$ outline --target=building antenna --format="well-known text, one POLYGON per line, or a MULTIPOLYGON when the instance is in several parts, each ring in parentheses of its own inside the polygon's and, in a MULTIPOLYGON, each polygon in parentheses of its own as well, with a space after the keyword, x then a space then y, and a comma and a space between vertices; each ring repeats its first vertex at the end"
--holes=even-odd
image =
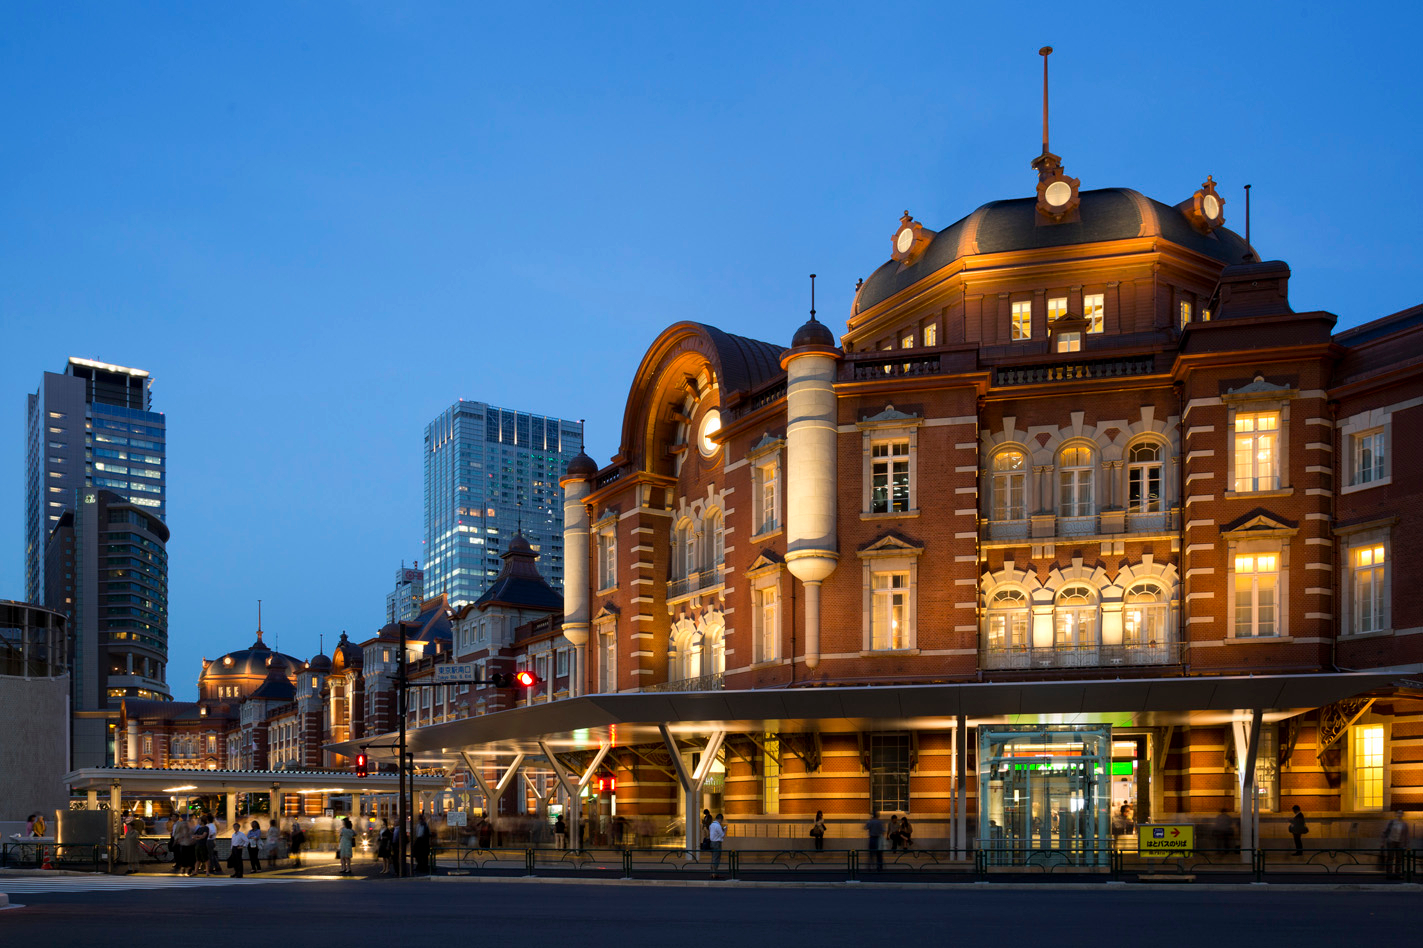
POLYGON ((516 501, 516 533, 522 534, 522 501, 516 501))
POLYGON ((1042 151, 1044 155, 1049 154, 1049 117, 1048 76, 1048 58, 1053 51, 1052 46, 1044 46, 1038 51, 1043 58, 1043 118, 1042 151))
POLYGON ((812 321, 815 321, 816 316, 815 299, 815 284, 816 274, 810 274, 811 288, 811 301, 810 316, 812 321))
POLYGON ((1253 249, 1251 242, 1251 224, 1250 201, 1251 184, 1244 185, 1246 201, 1246 239, 1247 245, 1253 249))
POLYGON ((257 638, 259 643, 261 642, 263 633, 262 627, 261 610, 262 600, 259 598, 257 602, 258 620, 257 638))

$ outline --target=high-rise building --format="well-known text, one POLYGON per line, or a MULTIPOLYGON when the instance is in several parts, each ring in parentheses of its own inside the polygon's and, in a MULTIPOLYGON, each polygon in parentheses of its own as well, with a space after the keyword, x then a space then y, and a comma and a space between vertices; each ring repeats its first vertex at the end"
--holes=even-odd
POLYGON ((563 510, 559 479, 568 462, 583 450, 583 423, 503 409, 480 402, 459 401, 434 419, 425 430, 425 595, 446 594, 452 607, 475 601, 501 571, 501 555, 518 529, 540 555, 547 577, 554 587, 561 587, 563 564, 563 510))
POLYGON ((63 373, 45 373, 38 391, 27 398, 26 579, 28 598, 68 615, 71 643, 73 734, 72 759, 75 766, 92 766, 112 761, 112 729, 119 703, 126 697, 166 699, 167 630, 166 421, 151 405, 151 377, 143 370, 71 357, 63 373))
POLYGON ((395 588, 386 596, 386 624, 412 620, 419 614, 421 604, 424 600, 424 574, 417 561, 410 568, 403 564, 396 574, 395 588))

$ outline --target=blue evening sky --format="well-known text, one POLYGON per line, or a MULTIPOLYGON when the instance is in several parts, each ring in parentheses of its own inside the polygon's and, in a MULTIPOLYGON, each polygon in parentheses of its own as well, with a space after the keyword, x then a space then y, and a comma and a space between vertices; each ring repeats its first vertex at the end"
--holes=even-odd
POLYGON ((587 421, 589 451, 602 464, 615 452, 626 390, 646 346, 664 325, 687 318, 784 344, 807 313, 807 273, 819 273, 819 315, 843 327, 855 282, 885 260, 902 210, 939 229, 989 200, 1031 195, 1040 128, 1040 45, 1053 44, 1053 148, 1084 187, 1129 186, 1174 205, 1213 173, 1227 199, 1227 225, 1243 230, 1243 183, 1253 183, 1253 239, 1263 256, 1292 264, 1294 307, 1328 309, 1351 325, 1416 304, 1418 155, 1422 154, 1416 72, 1417 6, 1126 4, 559 4, 371 3, 5 3, 0 19, 0 598, 23 598, 24 396, 73 355, 147 368, 169 427, 171 682, 177 698, 193 698, 199 659, 250 644, 257 598, 280 649, 306 658, 345 629, 359 640, 378 628, 396 567, 422 555, 422 426, 459 397, 587 421))

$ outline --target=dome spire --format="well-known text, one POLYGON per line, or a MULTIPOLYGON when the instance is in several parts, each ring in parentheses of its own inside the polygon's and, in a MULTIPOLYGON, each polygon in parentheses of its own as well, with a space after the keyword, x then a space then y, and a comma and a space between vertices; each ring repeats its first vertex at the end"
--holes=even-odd
POLYGON ((1054 224, 1076 219, 1076 213, 1079 203, 1079 180, 1068 177, 1064 171, 1061 158, 1051 153, 1049 146, 1048 77, 1048 58, 1053 51, 1052 46, 1043 46, 1038 52, 1043 58, 1043 126, 1041 154, 1029 164, 1039 174, 1037 211, 1054 224))
POLYGON ((1042 155, 1050 155, 1049 142, 1049 92, 1048 69, 1048 58, 1053 51, 1052 46, 1044 46, 1038 51, 1043 58, 1043 121, 1042 144, 1042 155))
POLYGON ((816 274, 809 274, 810 282, 810 296, 811 300, 810 317, 812 321, 816 321, 815 296, 815 284, 816 274))

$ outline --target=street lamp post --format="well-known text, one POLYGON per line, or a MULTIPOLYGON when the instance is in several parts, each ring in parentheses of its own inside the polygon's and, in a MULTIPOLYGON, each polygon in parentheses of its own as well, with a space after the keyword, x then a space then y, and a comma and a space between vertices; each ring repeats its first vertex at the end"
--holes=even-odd
POLYGON ((407 673, 406 650, 406 623, 402 620, 399 624, 399 646, 397 671, 398 717, 398 759, 399 781, 398 825, 400 833, 400 844, 396 856, 398 878, 408 875, 405 856, 408 845, 408 815, 406 791, 406 738, 407 673))

